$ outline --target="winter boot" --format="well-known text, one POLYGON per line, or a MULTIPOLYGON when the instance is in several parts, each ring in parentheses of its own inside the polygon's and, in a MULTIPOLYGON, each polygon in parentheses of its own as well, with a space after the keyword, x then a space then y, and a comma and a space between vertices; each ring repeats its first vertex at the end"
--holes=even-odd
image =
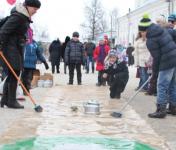
POLYGON ((0 104, 1 104, 1 107, 4 107, 4 105, 8 106, 7 102, 8 104, 8 83, 5 81, 3 88, 3 93, 0 104))
POLYGON ((169 106, 167 110, 167 114, 169 114, 176 115, 176 105, 174 105, 170 103, 169 102, 169 106))
POLYGON ((78 85, 81 85, 82 84, 81 75, 82 74, 77 74, 77 81, 78 85))
POLYGON ((16 97, 16 92, 17 86, 15 82, 10 82, 12 83, 8 83, 8 107, 11 108, 18 109, 22 109, 25 107, 21 105, 17 102, 16 97))
POLYGON ((148 114, 148 117, 153 118, 165 118, 167 114, 166 109, 166 105, 157 104, 157 108, 156 112, 148 114))

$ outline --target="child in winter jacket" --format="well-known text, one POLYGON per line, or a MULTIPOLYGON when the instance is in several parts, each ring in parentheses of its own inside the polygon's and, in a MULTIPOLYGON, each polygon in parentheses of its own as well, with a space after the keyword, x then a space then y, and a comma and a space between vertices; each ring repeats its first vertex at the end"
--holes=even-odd
POLYGON ((104 40, 105 39, 100 39, 99 44, 95 49, 94 52, 94 60, 96 60, 96 69, 98 72, 98 83, 96 85, 98 86, 105 85, 105 81, 103 80, 102 76, 104 72, 104 61, 110 49, 111 48, 107 45, 105 45, 104 40))
POLYGON ((127 66, 125 61, 121 61, 118 59, 117 52, 116 50, 111 50, 108 55, 108 58, 105 65, 105 69, 104 71, 103 78, 105 78, 106 79, 108 75, 110 75, 114 78, 112 78, 112 82, 110 86, 110 97, 113 98, 120 98, 121 96, 121 94, 124 90, 128 81, 129 77, 128 67, 127 66))

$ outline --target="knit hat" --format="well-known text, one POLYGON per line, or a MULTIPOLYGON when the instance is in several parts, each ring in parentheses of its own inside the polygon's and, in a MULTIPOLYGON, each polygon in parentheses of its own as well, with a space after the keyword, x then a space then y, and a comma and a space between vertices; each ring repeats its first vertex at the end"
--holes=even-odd
POLYGON ((77 32, 73 32, 72 38, 73 37, 79 37, 79 33, 77 32))
POLYGON ((169 14, 168 21, 169 22, 176 21, 176 14, 171 14, 170 16, 169 14))
POLYGON ((146 31, 148 27, 152 24, 151 19, 150 19, 148 14, 144 14, 142 19, 141 19, 139 24, 138 27, 139 31, 146 31))
POLYGON ((38 0, 25 0, 24 4, 27 6, 38 8, 40 8, 41 4, 42 3, 38 0))
POLYGON ((118 55, 117 50, 112 49, 110 50, 108 55, 110 56, 108 57, 113 56, 118 57, 118 55))

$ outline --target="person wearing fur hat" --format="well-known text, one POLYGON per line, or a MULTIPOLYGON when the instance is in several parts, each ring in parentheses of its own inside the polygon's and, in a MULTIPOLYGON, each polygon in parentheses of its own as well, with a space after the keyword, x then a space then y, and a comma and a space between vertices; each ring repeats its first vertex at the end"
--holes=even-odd
POLYGON ((176 58, 176 44, 173 39, 171 35, 168 31, 168 30, 156 24, 152 23, 148 15, 144 15, 139 24, 139 31, 144 33, 145 35, 146 33, 147 42, 146 40, 147 47, 151 54, 153 58, 153 61, 152 72, 159 72, 157 80, 157 108, 155 112, 148 115, 151 118, 162 118, 166 117, 167 113, 166 106, 167 108, 167 104, 169 101, 169 106, 168 113, 173 114, 171 115, 176 115, 176 58))
POLYGON ((118 55, 116 50, 113 49, 109 51, 108 58, 106 60, 105 64, 105 68, 103 76, 103 77, 105 80, 108 76, 109 74, 112 78, 112 82, 110 86, 110 98, 118 98, 118 100, 121 96, 121 94, 124 90, 128 81, 129 77, 129 73, 128 68, 125 61, 122 61, 118 59, 118 55))
MULTIPOLYGON (((22 5, 21 3, 16 5, 15 9, 11 12, 11 14, 7 20, 2 26, 0 30, 0 50, 2 50, 4 55, 14 70, 18 77, 20 74, 21 69, 22 71, 23 65, 23 49, 25 45, 26 39, 26 34, 28 29, 31 22, 31 18, 37 11, 40 8, 41 4, 39 0, 25 0, 25 1, 22 5)), ((4 84, 3 91, 3 95, 1 99, 1 107, 5 107, 3 106, 5 105, 10 108, 20 109, 25 107, 23 106, 17 102, 16 97, 17 81, 13 74, 12 74, 10 70, 8 70, 7 78, 4 84)))

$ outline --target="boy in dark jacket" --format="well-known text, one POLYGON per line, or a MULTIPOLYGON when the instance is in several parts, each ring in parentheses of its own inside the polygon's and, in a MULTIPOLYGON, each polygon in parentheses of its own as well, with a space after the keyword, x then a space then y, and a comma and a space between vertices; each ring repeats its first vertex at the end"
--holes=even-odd
POLYGON ((108 75, 112 76, 112 82, 110 86, 110 97, 113 98, 118 98, 118 100, 121 96, 121 94, 124 90, 128 81, 129 77, 128 66, 127 68, 126 62, 122 61, 119 60, 117 55, 117 51, 115 50, 110 50, 109 54, 108 55, 107 61, 105 63, 105 68, 103 76, 103 78, 107 78, 108 75))
POLYGON ((65 52, 65 63, 68 64, 69 68, 69 83, 67 84, 71 85, 73 84, 74 72, 74 71, 76 67, 77 75, 77 81, 78 85, 81 85, 82 83, 81 76, 82 78, 81 69, 81 64, 83 63, 83 59, 84 55, 83 57, 84 51, 83 45, 79 40, 79 34, 78 32, 74 32, 73 35, 73 37, 71 41, 69 41, 66 47, 65 52))
POLYGON ((176 115, 176 58, 176 44, 173 39, 171 35, 168 31, 169 30, 165 29, 158 25, 151 23, 151 21, 148 16, 149 15, 144 15, 142 20, 140 21, 139 26, 139 31, 146 33, 147 41, 147 46, 153 58, 153 62, 152 71, 153 73, 159 72, 157 82, 157 107, 156 112, 152 113, 151 112, 148 116, 152 118, 163 118, 167 115, 166 106, 169 101, 169 111, 172 115, 176 115))
MULTIPOLYGON (((32 21, 31 20, 31 16, 33 16, 37 11, 40 8, 41 4, 39 0, 25 0, 23 4, 19 3, 15 8, 14 12, 12 12, 12 13, 8 19, 3 25, 0 30, 0 50, 2 50, 5 56, 17 75, 18 77, 20 74, 21 69, 22 71, 23 65, 23 50, 26 40, 26 36, 25 36, 29 27, 29 25, 32 21)), ((7 78, 4 84, 3 91, 3 95, 1 99, 1 107, 5 107, 3 106, 5 105, 10 108, 20 109, 24 107, 17 102, 16 97, 17 81, 13 74, 12 74, 10 70, 9 69, 7 76, 7 78)))

